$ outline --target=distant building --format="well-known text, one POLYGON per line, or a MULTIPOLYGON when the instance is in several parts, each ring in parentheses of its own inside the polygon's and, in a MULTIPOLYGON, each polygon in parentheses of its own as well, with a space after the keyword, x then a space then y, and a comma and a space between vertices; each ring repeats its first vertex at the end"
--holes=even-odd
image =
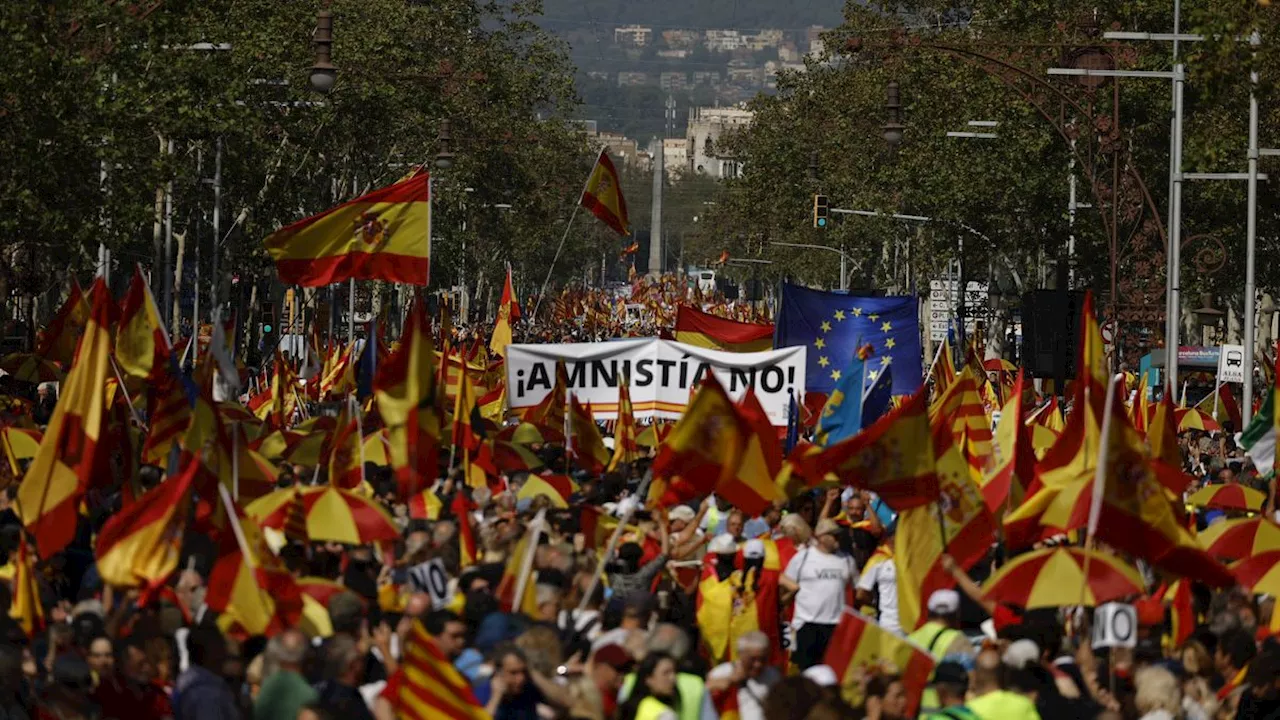
POLYGON ((614 35, 614 40, 615 44, 627 47, 644 47, 648 45, 652 42, 653 32, 652 28, 638 25, 630 25, 615 28, 614 35))
POLYGON ((690 30, 664 30, 661 35, 664 43, 668 48, 679 49, 692 49, 697 45, 701 36, 698 31, 690 30))
POLYGON ((729 82, 749 87, 760 86, 763 82, 765 74, 764 68, 758 67, 731 67, 727 70, 729 82))
POLYGON ((699 107, 691 108, 686 132, 688 167, 692 172, 705 174, 718 178, 738 176, 741 171, 741 164, 731 157, 725 157, 717 152, 716 147, 721 137, 728 131, 747 127, 753 119, 753 112, 742 108, 699 107))
POLYGON ((691 86, 696 87, 704 85, 714 88, 721 86, 721 73, 717 71, 696 71, 691 74, 691 86))
POLYGON ((631 71, 618 72, 617 83, 618 87, 639 86, 651 84, 652 80, 648 73, 631 71))
POLYGON ((822 33, 826 32, 826 28, 819 26, 811 26, 806 33, 806 40, 808 48, 808 55, 815 58, 821 55, 825 49, 825 44, 821 37, 822 33))
POLYGON ((664 168, 669 178, 674 178, 683 172, 688 172, 689 165, 688 142, 687 138, 667 138, 663 140, 664 154, 664 168))
POLYGON ((743 38, 738 30, 706 30, 706 48, 711 52, 734 52, 745 47, 743 38))
POLYGON ((661 58, 672 59, 686 59, 692 52, 688 49, 662 49, 657 51, 657 56, 661 58))
POLYGON ((785 62, 800 62, 802 55, 795 44, 791 42, 786 42, 778 45, 778 56, 780 61, 785 62))
POLYGON ((659 77, 659 84, 662 90, 667 91, 682 91, 690 87, 688 80, 688 74, 683 72, 662 72, 659 77))
POLYGON ((617 159, 625 166, 633 166, 637 164, 638 156, 638 145, 636 140, 628 138, 619 133, 607 132, 599 132, 592 140, 593 147, 602 147, 606 148, 611 157, 617 159))
POLYGON ((782 43, 783 37, 783 31, 775 29, 765 29, 754 34, 750 34, 743 36, 743 42, 745 47, 753 51, 761 51, 770 48, 776 48, 782 43))

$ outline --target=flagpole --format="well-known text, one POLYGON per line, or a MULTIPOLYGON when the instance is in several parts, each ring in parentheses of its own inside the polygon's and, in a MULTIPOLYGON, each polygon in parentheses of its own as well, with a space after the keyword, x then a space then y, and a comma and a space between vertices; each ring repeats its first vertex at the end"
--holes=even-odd
MULTIPOLYGON (((1097 527, 1105 494, 1105 487, 1109 449, 1109 437, 1111 429, 1116 385, 1124 380, 1123 373, 1113 376, 1108 386, 1100 432, 1100 442, 1094 475, 1092 493, 1085 540, 1085 556, 1082 570, 1083 574, 1080 605, 1084 606, 1088 589, 1091 558, 1089 553, 1097 527)), ((1086 394, 1086 407, 1088 403, 1086 394)))
POLYGON ((932 376, 934 368, 939 361, 943 349, 946 343, 941 341, 925 376, 927 378, 932 376))
POLYGON ((596 566, 592 579, 581 599, 574 615, 579 615, 584 611, 600 582, 605 564, 615 551, 620 542, 621 537, 647 492, 653 476, 651 467, 646 473, 635 495, 635 502, 631 503, 616 527, 604 554, 596 566))
POLYGON ((546 510, 540 510, 530 524, 531 537, 522 562, 512 603, 512 612, 519 613, 522 607, 524 591, 532 571, 537 548, 542 533, 544 529, 546 510))
POLYGON ((584 182, 582 190, 579 194, 569 221, 558 245, 557 249, 540 290, 533 311, 532 318, 536 319, 539 308, 555 267, 575 218, 582 204, 582 197, 588 188, 596 167, 600 162, 600 157, 606 154, 607 147, 602 147, 596 161, 584 182))
MULTIPOLYGON (((364 442, 362 426, 362 422, 360 416, 360 408, 353 395, 349 393, 347 397, 349 410, 355 419, 357 426, 358 443, 360 460, 360 476, 362 485, 366 482, 365 469, 365 454, 363 446, 364 442)), ((330 477, 330 482, 333 483, 334 479, 330 477)))

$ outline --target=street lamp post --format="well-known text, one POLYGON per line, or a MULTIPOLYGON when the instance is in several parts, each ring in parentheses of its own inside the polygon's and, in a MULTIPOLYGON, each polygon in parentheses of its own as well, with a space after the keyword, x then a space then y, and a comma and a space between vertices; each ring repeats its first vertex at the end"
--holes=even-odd
POLYGON ((905 127, 902 122, 902 108, 900 99, 899 84, 895 81, 890 81, 886 87, 886 101, 885 108, 887 115, 887 120, 883 127, 884 138, 892 150, 896 150, 903 140, 905 127))
POLYGON ((312 89, 321 94, 328 94, 332 89, 336 81, 337 69, 331 62, 333 15, 330 10, 322 10, 317 13, 315 30, 313 40, 315 47, 315 59, 310 70, 309 81, 312 89))

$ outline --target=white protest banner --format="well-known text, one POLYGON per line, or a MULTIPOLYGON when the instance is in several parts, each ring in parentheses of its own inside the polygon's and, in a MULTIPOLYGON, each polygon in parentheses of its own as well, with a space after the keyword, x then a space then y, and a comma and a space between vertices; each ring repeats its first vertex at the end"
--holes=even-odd
POLYGON ((570 392, 582 403, 589 403, 596 419, 616 419, 619 385, 624 377, 630 377, 630 394, 635 418, 679 419, 688 405, 692 389, 708 371, 714 374, 734 401, 739 399, 752 387, 774 426, 785 426, 792 394, 802 403, 805 384, 806 350, 803 346, 752 353, 725 352, 659 339, 629 339, 609 342, 556 344, 518 344, 509 346, 506 359, 508 400, 512 409, 530 408, 543 400, 555 383, 556 365, 561 359, 565 362, 570 392))
POLYGON ((451 599, 451 595, 448 591, 448 576, 445 570, 443 559, 436 557, 410 568, 409 573, 410 586, 417 592, 425 592, 431 597, 433 608, 438 609, 447 605, 451 599))

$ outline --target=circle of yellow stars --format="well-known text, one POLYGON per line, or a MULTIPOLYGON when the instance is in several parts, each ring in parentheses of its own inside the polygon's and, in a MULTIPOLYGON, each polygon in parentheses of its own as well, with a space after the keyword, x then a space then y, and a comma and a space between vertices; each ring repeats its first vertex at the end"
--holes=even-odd
MULTIPOLYGON (((819 351, 825 350, 827 346, 826 334, 832 331, 834 327, 833 323, 840 324, 850 317, 863 317, 863 307, 854 307, 848 310, 835 310, 831 319, 822 321, 819 327, 822 335, 814 339, 814 347, 819 351)), ((819 354, 818 365, 826 370, 831 364, 831 359, 827 355, 819 354)), ((830 378, 837 383, 841 378, 842 372, 838 367, 830 370, 830 378)), ((881 332, 888 333, 892 330, 892 323, 887 320, 879 324, 881 332)), ((891 364, 892 359, 889 355, 880 356, 880 367, 884 368, 891 364)), ((896 344, 896 339, 889 337, 884 342, 885 350, 892 350, 896 344)), ((880 321, 880 317, 877 313, 866 314, 867 320, 874 324, 880 321)), ((873 381, 878 377, 879 370, 869 369, 866 376, 873 381)), ((876 348, 872 347, 873 353, 876 348)))

